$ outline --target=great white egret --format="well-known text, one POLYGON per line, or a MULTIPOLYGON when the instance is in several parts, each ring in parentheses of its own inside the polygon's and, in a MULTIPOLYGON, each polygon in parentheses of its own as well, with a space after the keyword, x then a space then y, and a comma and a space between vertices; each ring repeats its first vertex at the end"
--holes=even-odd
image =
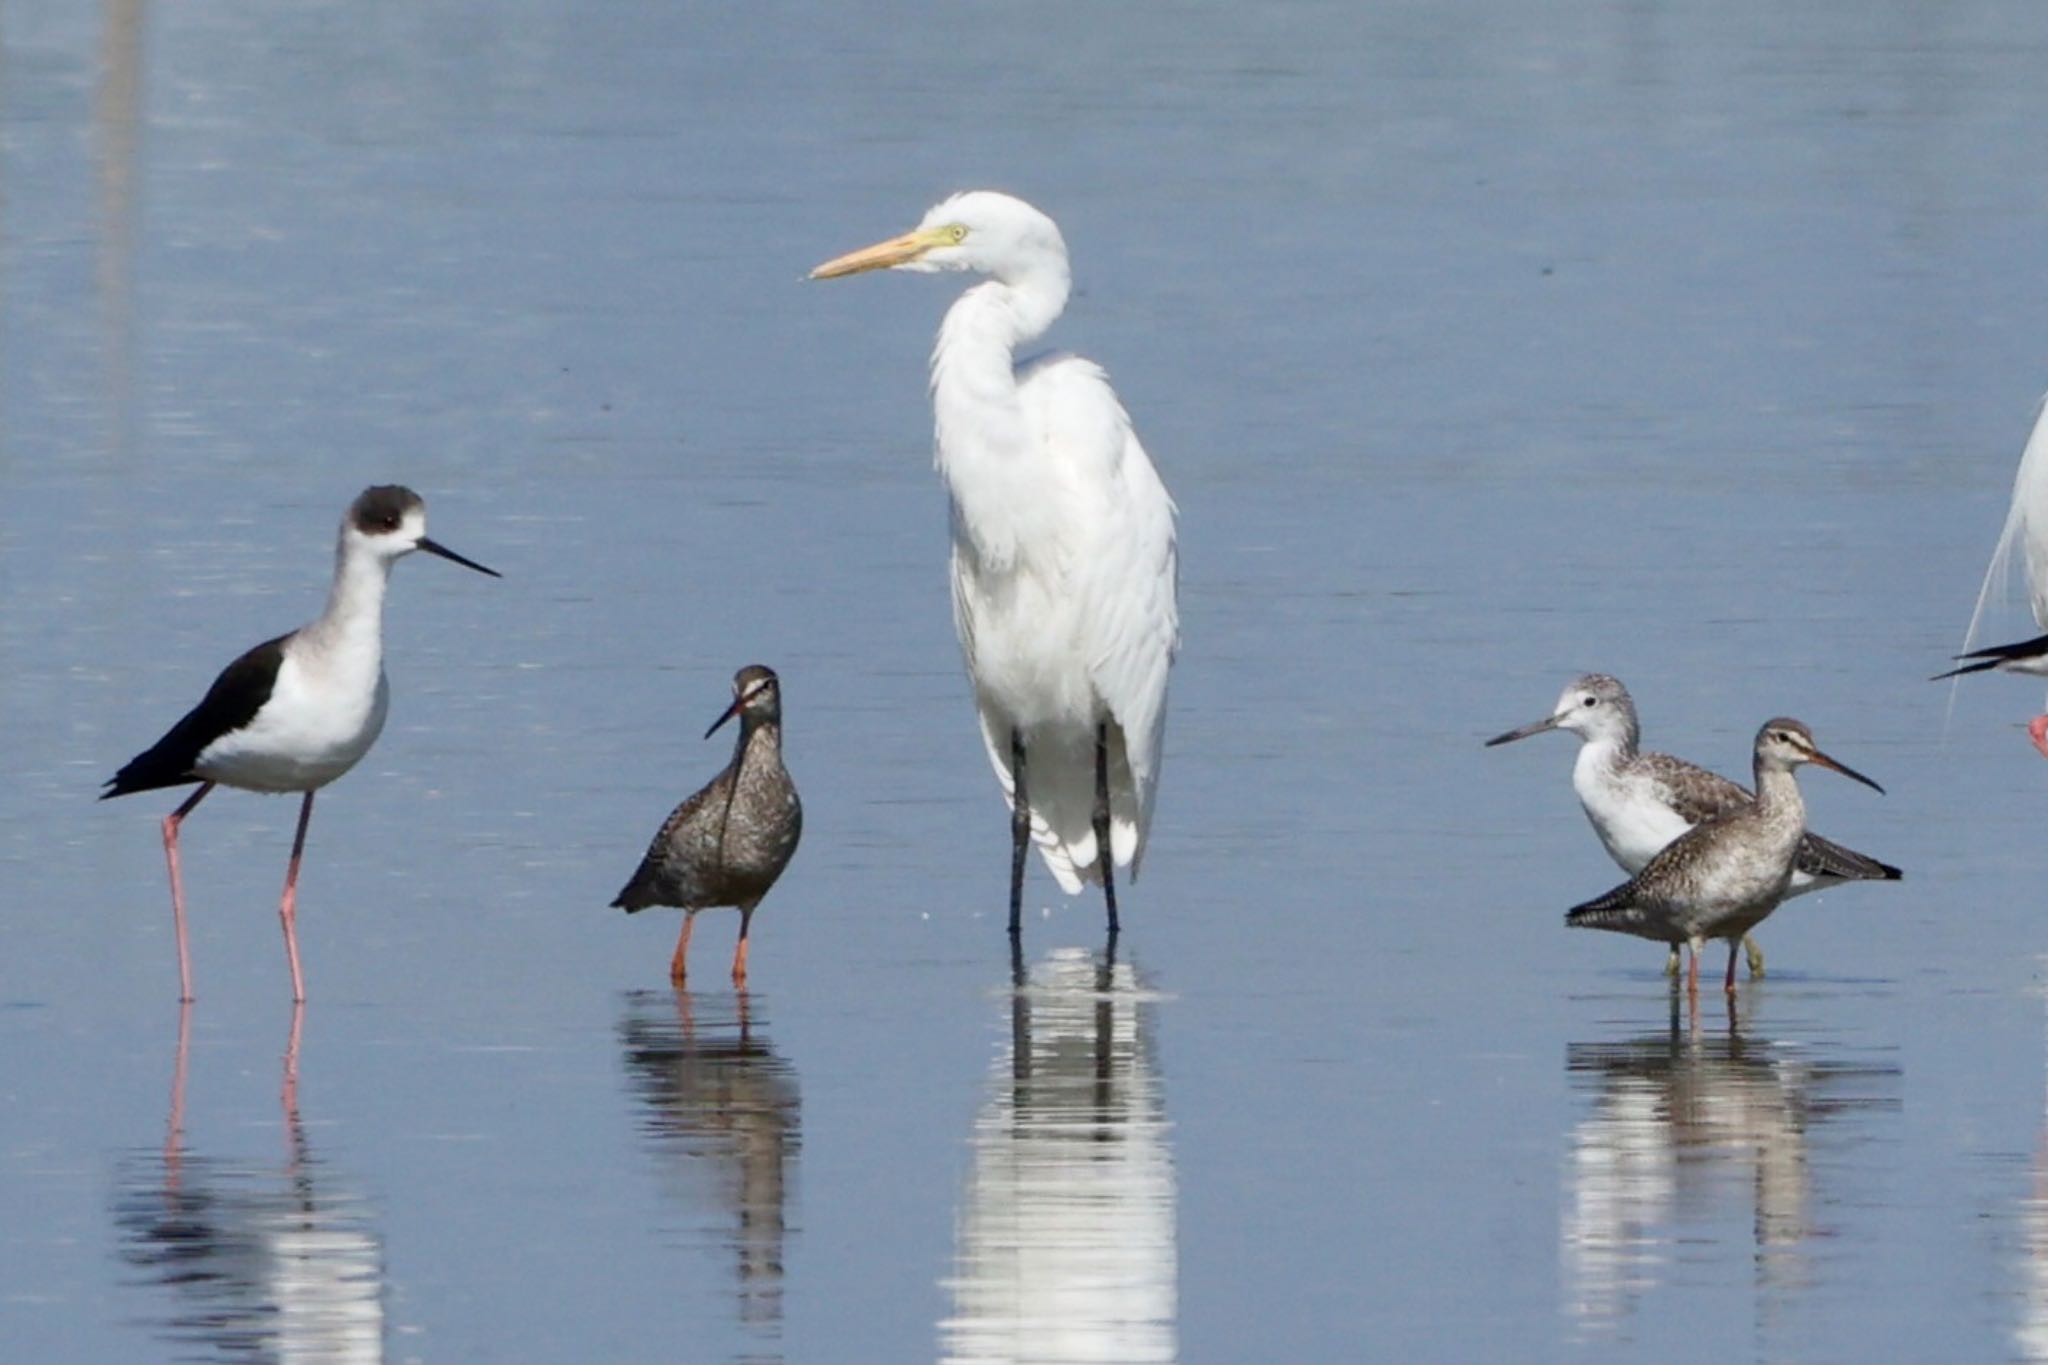
MULTIPOLYGON (((2009 578, 2013 549, 2020 549, 2035 622, 2048 631, 2048 399, 2044 399, 2015 475, 2008 515, 1988 568, 1966 633, 1962 666, 1934 676, 1936 680, 1992 669, 2029 674, 2048 674, 2048 633, 2019 643, 1970 650, 1993 587, 2009 578)), ((2048 757, 2048 714, 2041 714, 2028 723, 2028 733, 2036 748, 2048 757)))
POLYGON ((975 190, 943 200, 910 232, 823 263, 810 276, 822 280, 873 270, 973 271, 990 277, 966 291, 944 316, 930 363, 937 464, 950 498, 954 614, 990 759, 1013 809, 1009 933, 1018 935, 1027 837, 1069 895, 1091 880, 1103 884, 1110 933, 1118 932, 1113 865, 1138 873, 1157 790, 1169 672, 1178 644, 1176 509, 1101 367, 1060 353, 1018 365, 1014 355, 1060 317, 1070 293, 1069 259, 1060 231, 1049 216, 1009 194, 975 190))

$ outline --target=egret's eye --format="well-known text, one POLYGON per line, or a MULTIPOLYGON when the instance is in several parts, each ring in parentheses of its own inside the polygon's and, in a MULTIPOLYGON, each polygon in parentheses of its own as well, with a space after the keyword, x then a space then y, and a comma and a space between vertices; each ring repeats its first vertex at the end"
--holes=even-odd
POLYGON ((946 229, 946 235, 951 242, 956 244, 964 240, 968 233, 967 226, 955 223, 946 229))

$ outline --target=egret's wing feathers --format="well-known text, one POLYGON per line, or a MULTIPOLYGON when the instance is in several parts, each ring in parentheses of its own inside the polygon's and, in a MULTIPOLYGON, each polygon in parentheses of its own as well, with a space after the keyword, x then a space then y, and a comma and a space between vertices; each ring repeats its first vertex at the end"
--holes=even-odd
MULTIPOLYGON (((1046 816, 1058 804, 1048 798, 1046 764, 1040 763, 1026 772, 1033 840, 1065 894, 1073 895, 1081 891, 1084 880, 1066 840, 1046 816)), ((977 687, 975 695, 977 718, 987 752, 1009 805, 1015 807, 1015 785, 1010 744, 1010 719, 982 688, 977 687)), ((955 509, 956 524, 950 574, 955 624, 971 678, 976 676, 977 629, 970 585, 974 581, 961 542, 955 509)), ((1092 836, 1088 848, 1092 858, 1092 836)))
MULTIPOLYGON (((2018 548, 2029 585, 2030 600, 2036 624, 2048 629, 2048 395, 2036 408, 2036 419, 2015 474, 2008 514, 1982 583, 1964 639, 1960 657, 1969 657, 1995 584, 2002 593, 2010 579, 2013 552, 2018 548)), ((1942 677, 1972 670, 1960 669, 1942 677)))
MULTIPOLYGON (((1028 418, 1043 435, 1047 456, 1059 465, 1087 514, 1076 520, 1089 531, 1065 568, 1075 610, 1073 620, 1090 682, 1114 719, 1110 744, 1112 853, 1115 861, 1139 870, 1157 788, 1171 664, 1178 647, 1176 509, 1101 367, 1077 357, 1061 356, 1036 364, 1022 378, 1020 390, 1028 418)), ((1087 806, 1093 805, 1091 756, 1087 806)))

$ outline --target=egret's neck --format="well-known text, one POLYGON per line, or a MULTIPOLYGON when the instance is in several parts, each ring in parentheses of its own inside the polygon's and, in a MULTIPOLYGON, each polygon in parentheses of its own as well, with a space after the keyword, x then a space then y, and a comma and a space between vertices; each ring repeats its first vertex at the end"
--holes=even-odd
POLYGON ((941 326, 931 360, 937 466, 953 499, 956 534, 978 558, 1000 569, 1014 561, 1019 541, 1031 538, 1020 520, 1045 507, 1044 498, 1033 498, 1035 439, 1021 403, 1015 361, 1017 348, 1041 337, 1063 310, 1070 288, 1064 261, 1043 266, 1011 280, 988 280, 967 291, 949 310, 941 326))
POLYGON ((337 551, 336 573, 323 615, 300 633, 304 644, 327 656, 346 656, 374 668, 381 666, 381 613, 392 562, 344 539, 337 551))

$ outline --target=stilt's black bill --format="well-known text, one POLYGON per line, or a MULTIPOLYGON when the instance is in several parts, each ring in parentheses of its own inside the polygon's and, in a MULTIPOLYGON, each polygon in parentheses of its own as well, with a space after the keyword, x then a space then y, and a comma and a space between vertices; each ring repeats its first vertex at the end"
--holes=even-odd
POLYGON ((503 577, 498 572, 465 557, 426 537, 421 537, 416 544, 416 548, 460 565, 493 577, 503 577))

